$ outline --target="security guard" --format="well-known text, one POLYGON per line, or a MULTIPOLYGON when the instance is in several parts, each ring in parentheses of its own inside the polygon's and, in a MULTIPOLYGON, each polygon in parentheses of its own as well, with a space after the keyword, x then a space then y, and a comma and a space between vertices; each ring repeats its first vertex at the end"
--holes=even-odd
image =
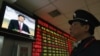
POLYGON ((87 11, 80 9, 78 10, 76 10, 73 16, 73 20, 70 20, 68 21, 71 26, 70 29, 70 34, 77 39, 76 44, 75 42, 75 47, 72 52, 70 56, 100 56, 100 40, 96 40, 94 36, 93 37, 94 33, 94 29, 98 26, 100 26, 100 21, 98 21, 96 17, 87 11))

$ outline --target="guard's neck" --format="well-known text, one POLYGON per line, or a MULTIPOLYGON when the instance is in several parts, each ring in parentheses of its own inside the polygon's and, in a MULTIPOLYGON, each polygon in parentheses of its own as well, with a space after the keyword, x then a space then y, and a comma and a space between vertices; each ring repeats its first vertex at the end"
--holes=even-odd
POLYGON ((77 39, 76 37, 77 41, 79 41, 87 38, 93 35, 90 35, 92 34, 86 33, 85 34, 78 36, 77 35, 77 39))

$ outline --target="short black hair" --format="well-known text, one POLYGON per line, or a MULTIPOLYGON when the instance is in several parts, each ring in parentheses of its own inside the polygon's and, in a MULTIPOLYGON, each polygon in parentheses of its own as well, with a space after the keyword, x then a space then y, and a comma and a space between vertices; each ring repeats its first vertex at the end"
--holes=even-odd
POLYGON ((20 16, 24 17, 25 20, 25 16, 24 16, 20 14, 17 16, 20 17, 20 16))

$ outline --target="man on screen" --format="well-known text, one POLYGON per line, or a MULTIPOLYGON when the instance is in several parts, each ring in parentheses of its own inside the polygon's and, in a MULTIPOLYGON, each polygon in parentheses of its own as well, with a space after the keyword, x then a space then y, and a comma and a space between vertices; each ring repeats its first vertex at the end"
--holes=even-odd
POLYGON ((25 17, 22 15, 18 15, 18 20, 11 20, 9 24, 8 29, 14 30, 25 34, 29 34, 29 29, 27 25, 25 24, 24 23, 25 17))

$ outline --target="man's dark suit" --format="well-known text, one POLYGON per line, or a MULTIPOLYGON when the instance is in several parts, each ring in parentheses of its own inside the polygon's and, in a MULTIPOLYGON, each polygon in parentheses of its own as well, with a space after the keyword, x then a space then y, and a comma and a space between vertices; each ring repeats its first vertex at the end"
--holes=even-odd
POLYGON ((77 48, 74 48, 74 49, 71 54, 71 56, 100 56, 100 40, 95 40, 94 37, 90 37, 84 40, 79 44, 77 48))
MULTIPOLYGON (((14 30, 15 29, 19 30, 19 25, 18 20, 11 20, 9 24, 8 29, 14 30)), ((23 25, 22 30, 28 33, 29 33, 29 29, 27 25, 23 23, 23 25)))

